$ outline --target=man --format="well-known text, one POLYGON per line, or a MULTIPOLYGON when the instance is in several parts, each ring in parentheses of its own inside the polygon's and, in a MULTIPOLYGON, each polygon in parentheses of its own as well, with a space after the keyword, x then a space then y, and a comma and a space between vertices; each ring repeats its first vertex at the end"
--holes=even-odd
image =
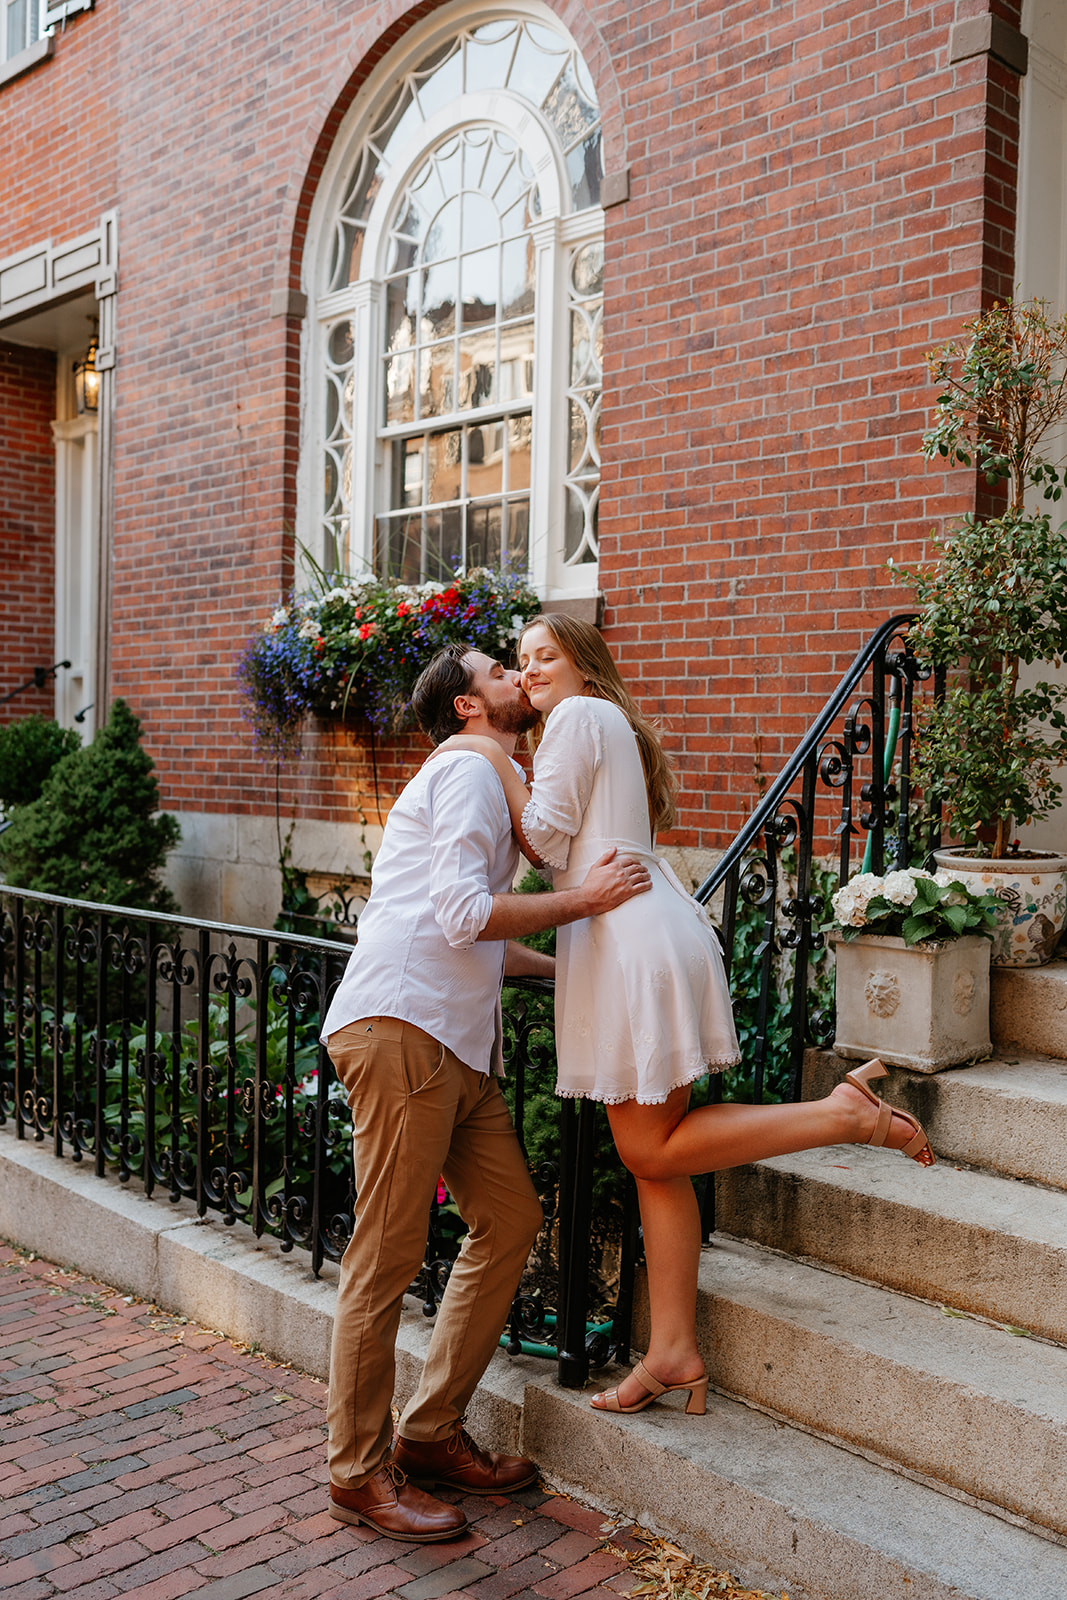
MULTIPOLYGON (((332 1346, 328 1417, 331 1515, 342 1521, 368 1524, 390 1538, 423 1543, 457 1537, 467 1525, 463 1511, 416 1488, 406 1477, 480 1494, 507 1492, 535 1481, 533 1462, 480 1449, 463 1429, 463 1412, 499 1340, 519 1278, 543 1218, 496 1076, 500 1069, 499 991, 502 974, 550 974, 552 959, 505 941, 613 908, 651 884, 640 863, 608 851, 576 890, 520 896, 510 892, 518 861, 502 787, 489 762, 467 751, 435 755, 405 788, 390 812, 354 950, 322 1029, 352 1111, 357 1198, 354 1234, 343 1259, 332 1346), (396 1337, 403 1296, 422 1263, 432 1198, 442 1173, 469 1230, 439 1306, 421 1383, 401 1416, 395 1452, 390 1456, 396 1337)), ((459 731, 489 735, 512 757, 518 735, 538 720, 514 673, 478 651, 454 644, 437 656, 417 682, 412 705, 435 745, 459 731)))

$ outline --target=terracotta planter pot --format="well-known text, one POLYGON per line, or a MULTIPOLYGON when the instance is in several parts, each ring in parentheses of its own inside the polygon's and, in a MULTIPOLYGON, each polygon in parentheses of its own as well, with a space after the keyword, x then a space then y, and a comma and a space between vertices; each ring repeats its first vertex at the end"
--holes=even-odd
POLYGON ((956 848, 934 852, 938 867, 950 871, 977 894, 993 888, 1005 907, 994 933, 992 963, 995 967, 1042 966, 1051 960, 1067 921, 1067 856, 1044 852, 1025 859, 988 860, 969 856, 956 848))
POLYGON ((833 939, 836 964, 836 1035, 833 1048, 844 1057, 865 1060, 875 1056, 890 1064, 930 1073, 990 1056, 990 940, 977 934, 942 943, 907 946, 901 937, 864 934, 848 944, 839 935, 833 939))

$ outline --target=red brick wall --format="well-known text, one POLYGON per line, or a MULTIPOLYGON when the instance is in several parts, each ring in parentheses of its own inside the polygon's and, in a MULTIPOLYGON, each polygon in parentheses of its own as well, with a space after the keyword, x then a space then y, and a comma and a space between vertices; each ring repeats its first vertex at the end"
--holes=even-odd
MULTIPOLYGON (((721 0, 665 6, 661 0, 561 0, 560 10, 603 82, 609 161, 630 163, 630 201, 608 211, 602 575, 609 639, 650 709, 668 720, 686 791, 679 842, 721 844, 753 801, 756 759, 771 774, 868 630, 906 598, 889 586, 885 560, 915 557, 930 524, 973 503, 970 475, 927 468, 916 452, 930 397, 922 355, 1012 279, 1017 80, 984 57, 949 63, 951 24, 985 9, 981 0, 903 8, 897 0, 721 0)), ((70 179, 57 147, 62 186, 20 198, 11 250, 47 234, 67 238, 119 204, 120 264, 113 685, 143 717, 168 806, 258 812, 273 805, 274 771, 250 752, 231 675, 237 651, 286 589, 299 413, 299 325, 268 313, 274 290, 299 283, 308 204, 340 116, 385 43, 428 8, 337 0, 275 5, 186 0, 177 26, 173 10, 111 1, 58 38, 55 61, 0 93, 0 188, 15 127, 46 150, 94 50, 109 70, 93 72, 99 132, 70 179)), ((347 819, 367 786, 367 751, 323 736, 283 782, 283 799, 310 817, 347 819)), ((379 750, 379 789, 395 786, 416 746, 379 750)))
MULTIPOLYGON (((55 414, 56 367, 53 353, 0 342, 0 573, 0 698, 32 677, 34 668, 51 666, 54 659, 55 458, 50 424, 55 414)), ((51 716, 54 709, 54 687, 50 679, 44 689, 30 688, 0 707, 0 722, 6 723, 36 712, 51 716)))

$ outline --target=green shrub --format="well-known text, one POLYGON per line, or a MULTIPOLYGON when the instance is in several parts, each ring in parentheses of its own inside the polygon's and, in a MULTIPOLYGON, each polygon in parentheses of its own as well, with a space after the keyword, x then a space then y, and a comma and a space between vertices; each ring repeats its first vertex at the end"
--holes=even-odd
POLYGON ((56 721, 35 714, 0 728, 0 807, 7 814, 15 807, 31 803, 37 799, 48 776, 60 760, 80 748, 80 739, 75 731, 62 729, 56 721))
POLYGON ((9 885, 71 898, 160 911, 178 910, 172 894, 158 881, 167 853, 181 835, 174 817, 158 814, 159 796, 153 761, 140 746, 141 724, 123 700, 115 700, 107 725, 99 730, 91 744, 64 755, 47 775, 37 799, 17 807, 11 826, 0 837, 0 864, 9 885))

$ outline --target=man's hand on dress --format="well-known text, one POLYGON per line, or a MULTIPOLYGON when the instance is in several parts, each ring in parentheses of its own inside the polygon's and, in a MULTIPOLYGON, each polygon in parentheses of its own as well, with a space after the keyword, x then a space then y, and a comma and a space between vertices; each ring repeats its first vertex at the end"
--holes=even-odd
POLYGON ((586 915, 597 915, 611 910, 633 897, 651 889, 651 876, 647 866, 631 856, 619 854, 616 846, 602 855, 590 868, 578 892, 590 902, 586 915))

